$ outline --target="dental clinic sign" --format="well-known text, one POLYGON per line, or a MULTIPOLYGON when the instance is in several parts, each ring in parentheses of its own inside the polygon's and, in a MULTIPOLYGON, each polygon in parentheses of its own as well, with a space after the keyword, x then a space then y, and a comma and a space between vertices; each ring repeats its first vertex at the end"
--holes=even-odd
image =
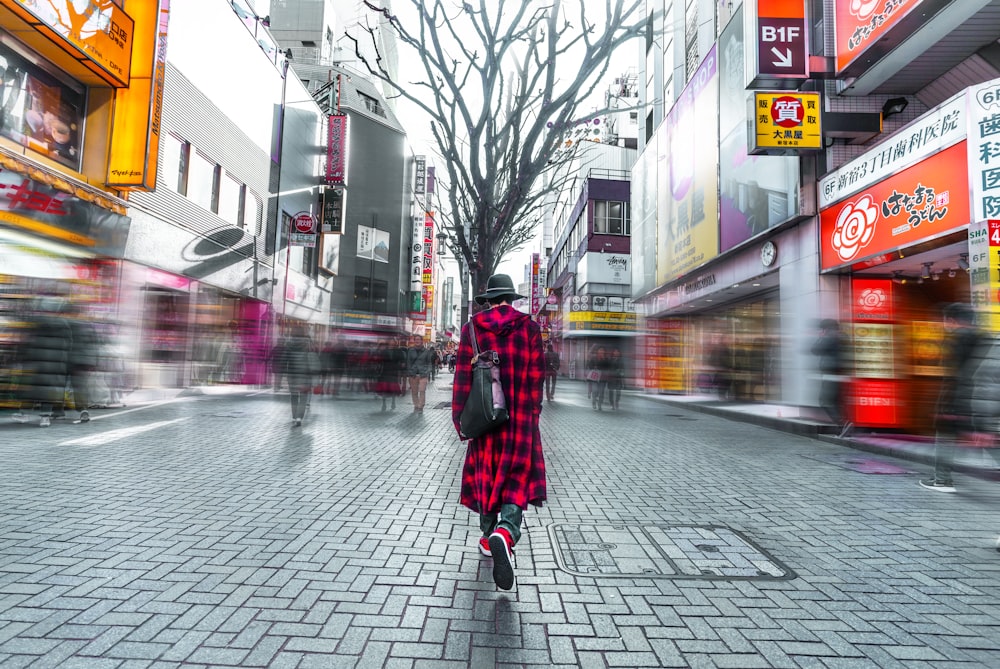
POLYGON ((821 267, 826 270, 852 264, 960 229, 974 221, 1000 218, 1000 78, 963 91, 901 130, 893 137, 821 179, 819 185, 821 267))

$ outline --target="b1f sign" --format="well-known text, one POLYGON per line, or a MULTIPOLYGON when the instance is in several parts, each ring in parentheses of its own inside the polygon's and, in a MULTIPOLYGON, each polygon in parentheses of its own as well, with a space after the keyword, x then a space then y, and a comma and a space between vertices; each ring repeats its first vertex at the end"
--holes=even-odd
POLYGON ((746 40, 746 54, 748 88, 773 88, 785 90, 797 89, 802 82, 809 78, 808 57, 807 19, 805 0, 746 0, 745 5, 745 34, 754 38, 746 40))

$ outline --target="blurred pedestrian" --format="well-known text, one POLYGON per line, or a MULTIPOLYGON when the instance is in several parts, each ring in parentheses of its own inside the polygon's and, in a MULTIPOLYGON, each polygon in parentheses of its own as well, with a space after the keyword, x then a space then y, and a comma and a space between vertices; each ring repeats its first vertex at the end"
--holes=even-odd
POLYGON ((40 412, 40 426, 45 427, 49 426, 53 417, 63 413, 68 380, 70 372, 70 360, 72 344, 72 331, 68 321, 64 316, 65 300, 57 296, 44 296, 35 300, 32 310, 25 315, 26 325, 18 342, 15 359, 20 371, 16 383, 16 396, 20 403, 30 409, 37 407, 40 412))
POLYGON ((942 313, 945 333, 942 360, 944 370, 935 415, 935 465, 933 477, 921 480, 920 485, 928 489, 943 492, 954 492, 952 469, 956 444, 962 435, 974 433, 972 398, 972 385, 976 368, 981 361, 977 354, 987 337, 976 325, 974 311, 970 305, 962 303, 952 303, 945 306, 942 313))
POLYGON ((510 419, 494 431, 469 441, 464 462, 460 503, 479 515, 481 535, 478 541, 479 552, 493 558, 493 575, 496 585, 503 590, 510 590, 515 584, 514 548, 520 539, 523 512, 529 504, 540 507, 546 498, 545 468, 539 427, 545 371, 543 344, 539 326, 525 314, 514 309, 509 303, 523 296, 518 295, 509 276, 497 273, 489 278, 486 291, 475 298, 478 304, 489 303, 489 308, 474 315, 462 328, 453 390, 452 411, 454 425, 461 439, 460 416, 470 392, 472 359, 471 328, 474 328, 480 351, 494 351, 498 353, 500 375, 510 419))
POLYGON ((293 426, 301 426, 310 401, 314 376, 319 372, 320 364, 318 356, 304 324, 296 323, 290 326, 287 333, 274 349, 273 358, 281 374, 287 378, 290 394, 293 426))
POLYGON ((843 407, 846 366, 845 357, 845 343, 841 333, 839 323, 834 319, 827 318, 820 321, 820 334, 811 349, 811 353, 817 357, 818 370, 821 376, 819 402, 831 421, 840 429, 839 436, 846 437, 854 425, 845 418, 843 407))
POLYGON ((407 363, 406 363, 413 403, 414 412, 422 413, 426 400, 426 389, 431 372, 433 361, 433 352, 425 346, 422 337, 414 336, 410 347, 407 352, 407 363))
POLYGON ((603 346, 598 346, 596 353, 596 358, 593 364, 594 368, 597 372, 592 395, 592 406, 595 410, 602 411, 605 395, 608 385, 611 373, 611 360, 606 348, 603 346))
POLYGON ((621 352, 618 348, 614 348, 611 352, 608 368, 609 366, 608 395, 612 410, 618 410, 620 407, 620 400, 625 381, 625 365, 622 357, 621 352))
POLYGON ((545 355, 545 391, 547 401, 553 401, 558 373, 561 365, 560 356, 554 349, 553 344, 549 343, 546 348, 545 355))
POLYGON ((377 369, 374 389, 377 396, 381 398, 381 411, 387 411, 387 398, 391 400, 391 407, 394 411, 396 404, 396 397, 399 393, 398 370, 395 358, 395 351, 390 347, 388 342, 383 340, 379 344, 374 355, 374 363, 377 369))
POLYGON ((69 370, 74 406, 79 413, 79 422, 84 423, 90 420, 89 408, 91 403, 92 391, 96 373, 99 367, 101 342, 95 326, 79 308, 71 308, 68 320, 72 337, 69 359, 69 370))

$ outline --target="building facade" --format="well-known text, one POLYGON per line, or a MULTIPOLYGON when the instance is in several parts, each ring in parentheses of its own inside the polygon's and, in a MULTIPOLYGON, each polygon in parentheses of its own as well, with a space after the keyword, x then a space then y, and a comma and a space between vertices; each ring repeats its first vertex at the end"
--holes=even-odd
POLYGON ((817 404, 819 377, 811 350, 822 317, 840 320, 850 341, 851 378, 847 412, 859 426, 926 430, 942 371, 935 355, 943 343, 939 305, 949 301, 988 303, 989 283, 975 272, 976 244, 990 214, 989 141, 990 97, 998 74, 995 41, 1000 31, 1000 6, 995 2, 934 2, 902 7, 897 2, 794 2, 791 18, 769 16, 769 3, 646 3, 661 16, 648 37, 639 77, 647 113, 633 180, 633 295, 645 317, 646 388, 657 392, 719 393, 731 398, 809 407, 817 404), (797 132, 813 121, 824 126, 817 146, 803 151, 797 132), (747 113, 754 92, 764 94, 764 113, 747 113), (796 119, 780 116, 791 104, 804 111, 796 119))

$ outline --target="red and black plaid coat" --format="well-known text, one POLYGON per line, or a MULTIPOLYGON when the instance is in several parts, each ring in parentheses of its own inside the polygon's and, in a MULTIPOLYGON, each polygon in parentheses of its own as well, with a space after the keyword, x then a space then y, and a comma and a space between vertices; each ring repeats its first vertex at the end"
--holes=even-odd
MULTIPOLYGON (((508 503, 524 508, 529 504, 540 505, 546 498, 545 468, 539 428, 539 418, 542 407, 544 375, 544 350, 539 326, 526 315, 506 305, 501 305, 474 315, 470 322, 475 324, 480 351, 493 350, 499 354, 501 380, 511 418, 500 429, 468 442, 459 503, 478 513, 490 514, 499 512, 501 504, 508 503)), ((462 329, 454 381, 452 410, 455 429, 460 432, 460 415, 471 388, 471 361, 473 353, 468 322, 462 329)))

